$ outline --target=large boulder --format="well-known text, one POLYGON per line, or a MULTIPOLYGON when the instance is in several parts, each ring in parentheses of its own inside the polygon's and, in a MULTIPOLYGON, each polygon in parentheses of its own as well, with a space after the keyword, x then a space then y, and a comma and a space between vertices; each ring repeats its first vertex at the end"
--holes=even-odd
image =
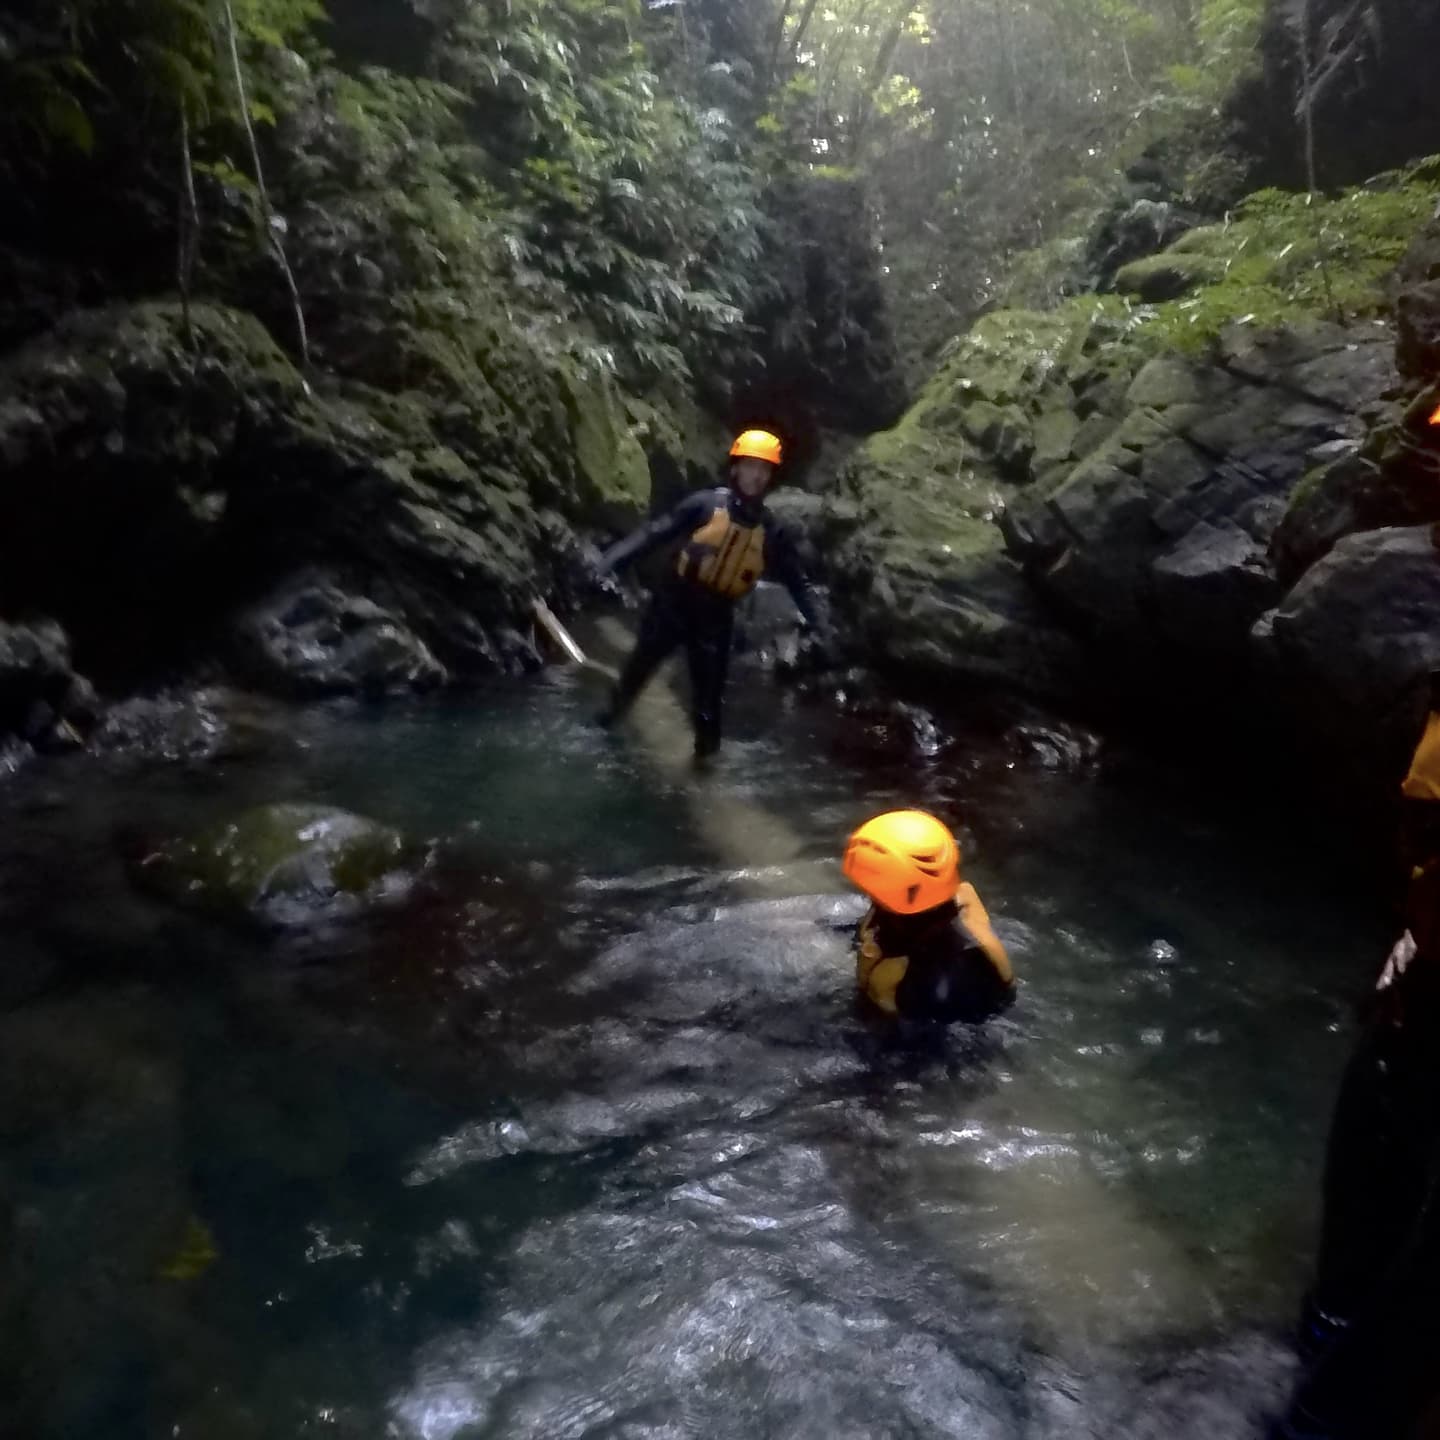
POLYGON ((1139 196, 1118 201, 1101 216, 1087 240, 1087 263, 1097 289, 1104 291, 1113 285, 1122 291, 1130 287, 1118 281, 1118 274, 1128 267, 1165 249, 1199 223, 1199 217, 1166 198, 1139 196))
MULTIPOLYGON (((978 677, 1054 698, 1094 689, 1110 697, 1148 690, 1163 676, 1169 694, 1226 695, 1254 663, 1251 627, 1280 600, 1296 572, 1279 573, 1275 543, 1306 477, 1358 453, 1370 426, 1393 414, 1393 335, 1387 327, 1306 323, 1264 332, 1234 326, 1207 352, 1158 351, 1138 342, 1121 322, 1073 310, 1067 315, 994 314, 960 343, 899 425, 869 441, 852 462, 830 515, 837 609, 875 663, 933 674, 978 677)), ((1309 546, 1307 564, 1335 539, 1336 516, 1328 513, 1300 538, 1293 517, 1283 553, 1309 546)))
POLYGON ((347 919, 406 893, 423 858, 399 832, 363 817, 331 807, 306 804, 278 804, 259 807, 188 838, 158 844, 133 857, 132 872, 139 885, 182 904, 226 918, 284 928, 303 927, 322 921, 347 919))
POLYGON ((1440 668, 1440 558, 1430 526, 1369 531, 1341 539, 1255 627, 1254 642, 1273 686, 1274 700, 1295 719, 1297 733, 1311 735, 1344 757, 1347 768, 1392 775, 1418 732, 1428 673, 1440 668))
POLYGON ((68 638, 55 621, 41 620, 27 625, 11 624, 0 620, 0 731, 22 732, 26 727, 36 704, 58 706, 62 704, 74 681, 68 638))
POLYGON ((1026 493, 1011 526, 1012 547, 1043 591, 1082 629, 1105 640, 1121 664, 1186 668, 1197 654, 1243 664, 1251 625, 1282 593, 1268 552, 1298 481, 1343 445, 1357 445, 1395 384, 1391 333, 1380 325, 1358 329, 1311 325, 1256 335, 1244 330, 1228 331, 1215 355, 1198 359, 1170 353, 1150 360, 1136 376, 1123 401, 1124 417, 1108 440, 1058 483, 1026 493))
POLYGON ((1143 302, 1156 303, 1177 299, 1205 285, 1213 283, 1223 277, 1224 269, 1222 262, 1203 254, 1175 249, 1129 262, 1118 270, 1114 276, 1113 287, 1118 293, 1134 295, 1143 302))
POLYGON ((446 682, 447 672, 421 640, 401 621, 373 601, 347 593, 328 576, 300 576, 242 614, 236 624, 237 663, 250 678, 267 690, 290 693, 299 698, 350 693, 380 696, 434 688, 446 682))
POLYGON ((0 738, 7 732, 41 748, 68 748, 81 742, 98 718, 99 702, 92 686, 72 669, 69 639, 60 625, 53 620, 41 619, 23 625, 0 621, 0 738))

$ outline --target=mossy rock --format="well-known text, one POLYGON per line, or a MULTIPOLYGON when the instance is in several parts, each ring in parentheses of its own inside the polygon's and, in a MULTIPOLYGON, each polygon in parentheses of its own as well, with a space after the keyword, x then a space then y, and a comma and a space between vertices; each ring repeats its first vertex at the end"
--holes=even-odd
POLYGON ((197 834, 159 847, 140 858, 133 869, 138 884, 179 903, 233 920, 247 920, 287 928, 350 917, 405 892, 422 858, 398 831, 364 817, 332 807, 308 804, 276 804, 258 807, 197 834))
POLYGON ((1159 255, 1147 257, 1131 262, 1120 269, 1115 276, 1114 289, 1123 294, 1132 294, 1147 302, 1156 303, 1178 299, 1203 286, 1213 284, 1223 278, 1225 267, 1222 261, 1202 253, 1185 253, 1172 250, 1159 255))
POLYGON ((1032 427, 1034 438, 1033 468, 1038 475, 1069 463, 1077 453, 1076 445, 1083 426, 1072 409, 1057 407, 1045 411, 1035 419, 1032 427))
POLYGON ((606 378, 563 372, 563 384, 570 421, 579 503, 585 519, 600 524, 623 526, 642 518, 648 505, 651 486, 650 468, 643 448, 632 429, 626 410, 612 384, 606 378))
POLYGON ((1229 227, 1224 225, 1210 225, 1195 228, 1176 240, 1164 253, 1168 255, 1200 255, 1222 259, 1228 254, 1230 243, 1228 236, 1229 227))
POLYGON ((1176 406, 1200 403, 1203 398, 1202 382, 1188 362, 1182 357, 1163 355, 1150 360, 1135 377, 1126 395, 1126 409, 1145 408, 1163 410, 1176 406))
POLYGON ((732 437, 719 420, 704 409, 689 392, 667 389, 650 392, 645 399, 627 397, 625 405, 632 433, 641 447, 649 465, 651 507, 665 507, 696 490, 716 482, 732 437))
POLYGON ((1001 407, 980 399, 964 408, 962 422, 965 433, 974 445, 1006 475, 1015 479, 1028 479, 1031 458, 1035 449, 1035 442, 1028 419, 1016 405, 1001 407))

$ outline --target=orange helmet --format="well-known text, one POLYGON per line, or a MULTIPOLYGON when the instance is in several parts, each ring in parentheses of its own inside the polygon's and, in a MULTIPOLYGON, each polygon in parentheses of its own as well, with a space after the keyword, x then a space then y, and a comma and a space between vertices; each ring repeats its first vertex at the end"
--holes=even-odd
POLYGON ((732 459, 745 457, 763 460, 778 467, 781 463, 782 447, 780 439, 773 433, 758 429, 750 429, 740 434, 733 443, 729 453, 732 459))
POLYGON ((842 867, 847 878, 887 911, 912 915, 952 900, 959 886, 960 849, 951 831, 933 815, 917 810, 898 810, 879 815, 859 827, 849 839, 842 867))

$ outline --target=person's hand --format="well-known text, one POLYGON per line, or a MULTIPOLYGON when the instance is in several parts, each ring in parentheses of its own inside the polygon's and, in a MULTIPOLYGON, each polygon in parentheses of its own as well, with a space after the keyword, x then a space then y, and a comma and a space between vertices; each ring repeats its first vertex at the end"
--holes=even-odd
POLYGON ((1384 991, 1392 987, 1405 972, 1417 953, 1417 945, 1411 932, 1407 929, 1395 944, 1390 953, 1375 988, 1377 992, 1384 991))
POLYGON ((600 551, 593 546, 587 546, 581 549, 578 569, 580 586, 586 591, 610 601, 624 603, 626 598, 615 572, 605 561, 600 551))

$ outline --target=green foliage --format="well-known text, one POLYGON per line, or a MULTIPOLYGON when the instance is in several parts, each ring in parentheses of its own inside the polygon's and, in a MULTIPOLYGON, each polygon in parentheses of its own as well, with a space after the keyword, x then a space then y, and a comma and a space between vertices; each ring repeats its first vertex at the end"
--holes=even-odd
POLYGON ((1158 344, 1186 350, 1203 349, 1224 325, 1240 321, 1261 327, 1312 317, 1351 320, 1377 315, 1387 308, 1386 282, 1440 198, 1440 167, 1432 160, 1330 200, 1274 190, 1261 191, 1244 201, 1232 223, 1183 239, 1180 244, 1220 265, 1224 278, 1186 299, 1146 308, 1146 332, 1158 344))
MULTIPOLYGON (((992 372, 991 388, 1013 386, 1019 378, 1004 367, 1034 365, 1036 356, 1054 355, 1059 338, 1084 328, 1150 354, 1166 350, 1202 354, 1226 326, 1240 324, 1262 328, 1312 319, 1357 320, 1384 314, 1390 302, 1387 282, 1414 238, 1440 202, 1440 157, 1432 157, 1329 200, 1270 189, 1250 196, 1226 222, 1189 232, 1168 251, 1139 264, 1148 267, 1163 266, 1169 257, 1196 277, 1195 289, 1183 298, 1145 305, 1120 296, 1076 295, 1060 301, 1043 318, 1003 309, 983 318, 956 348, 943 371, 979 366, 992 372)), ((1051 244, 1021 259, 1015 290, 1026 273, 1051 274, 1056 250, 1051 244)))
MULTIPOLYGON (((87 154, 114 138, 133 142, 136 130, 152 123, 173 130, 173 118, 183 106, 198 124, 221 125, 238 118, 216 14, 208 0, 68 0, 55 8, 37 5, 36 24, 26 25, 21 15, 20 43, 0 44, 0 135, 24 135, 40 145, 40 159, 52 144, 65 145, 87 154)), ((231 0, 236 26, 245 55, 292 46, 325 12, 318 0, 231 0)), ((252 88, 252 118, 273 124, 278 101, 260 78, 252 88)))
POLYGON ((748 347, 743 322, 751 270, 761 245, 757 185, 725 113, 665 92, 635 38, 639 8, 596 0, 516 0, 507 7, 471 7, 445 46, 445 77, 471 104, 471 124, 490 156, 489 176, 509 207, 505 252, 512 280, 535 308, 595 339, 581 348, 586 359, 619 370, 637 382, 688 379, 694 367, 733 364, 748 347))

